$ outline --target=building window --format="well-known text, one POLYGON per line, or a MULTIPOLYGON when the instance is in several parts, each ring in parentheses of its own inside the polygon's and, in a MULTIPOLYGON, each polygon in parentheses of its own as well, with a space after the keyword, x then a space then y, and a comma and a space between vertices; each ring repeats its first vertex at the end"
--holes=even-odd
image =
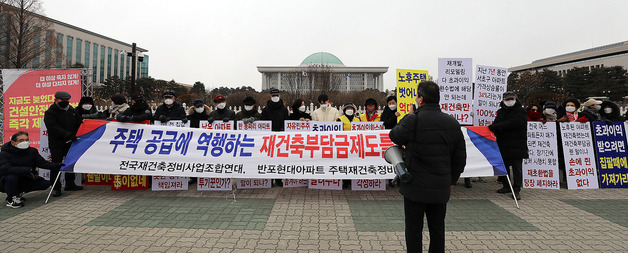
POLYGON ((132 57, 126 57, 126 70, 127 76, 130 76, 131 75, 130 68, 130 58, 132 57))
MULTIPOLYGON (((124 65, 125 67, 124 57, 126 57, 126 53, 123 51, 120 55, 120 78, 123 79, 124 79, 125 75, 124 71, 125 69, 124 65)), ((128 73, 127 74, 128 76, 128 73)))
POLYGON ((107 78, 110 78, 112 75, 112 48, 108 48, 107 61, 107 78))
POLYGON ((81 39, 77 39, 76 42, 76 63, 81 63, 82 44, 82 40, 81 39))
POLYGON ((93 50, 92 55, 93 53, 92 62, 93 77, 92 81, 94 82, 97 82, 97 78, 98 56, 98 49, 99 45, 95 43, 93 45, 93 50))
POLYGON ((87 41, 85 41, 85 50, 84 54, 85 54, 84 64, 86 68, 89 68, 90 62, 90 51, 91 43, 87 41))
POLYGON ((118 73, 118 67, 119 63, 118 61, 119 51, 116 49, 115 48, 113 56, 114 60, 114 76, 118 76, 119 78, 118 73))
POLYGON ((105 46, 100 45, 100 70, 99 81, 100 83, 104 83, 105 65, 105 46))
POLYGON ((73 43, 73 37, 67 36, 66 51, 66 67, 70 67, 72 65, 72 61, 73 43))
POLYGON ((32 67, 35 68, 39 68, 40 56, 40 51, 39 51, 41 47, 40 45, 41 43, 40 38, 41 34, 40 29, 36 27, 34 31, 33 49, 35 50, 35 57, 33 58, 32 67))
POLYGON ((140 65, 141 67, 139 74, 140 72, 140 78, 148 77, 148 73, 149 57, 148 55, 144 55, 144 58, 140 65))
POLYGON ((56 66, 57 68, 61 68, 62 66, 62 59, 60 56, 62 55, 63 51, 63 37, 64 35, 60 33, 57 33, 57 53, 59 53, 55 56, 56 60, 56 66))

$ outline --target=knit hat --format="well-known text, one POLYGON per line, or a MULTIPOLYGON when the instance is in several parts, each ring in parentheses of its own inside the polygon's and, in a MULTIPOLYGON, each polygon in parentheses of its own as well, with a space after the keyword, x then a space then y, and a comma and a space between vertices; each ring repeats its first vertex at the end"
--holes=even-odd
POLYGON ((224 96, 222 95, 217 95, 214 99, 213 101, 216 103, 221 102, 226 100, 224 96))
POLYGON ((176 97, 175 93, 171 90, 167 90, 163 93, 162 97, 170 96, 175 97, 176 97))
POLYGON ((274 88, 273 87, 270 91, 270 94, 273 95, 279 95, 280 93, 278 89, 274 88))
POLYGON ((114 103, 114 104, 119 105, 126 103, 126 99, 123 95, 119 94, 116 94, 112 96, 111 99, 114 103))
POLYGON ((506 91, 508 92, 503 93, 503 100, 514 99, 516 99, 516 97, 515 93, 511 91, 506 91))
POLYGON ((368 98, 365 102, 365 106, 371 105, 375 105, 377 108, 377 102, 376 100, 372 98, 368 98))
POLYGON ((545 102, 545 103, 543 107, 545 109, 549 108, 554 109, 558 108, 557 107, 556 103, 555 103, 552 101, 549 101, 545 102))
POLYGON ((135 102, 139 101, 143 101, 144 100, 142 95, 135 95, 132 97, 132 101, 137 101, 135 102))
POLYGON ((94 102, 94 101, 92 97, 82 97, 80 100, 79 104, 92 104, 93 106, 94 102))
POLYGON ((354 104, 350 102, 346 102, 348 103, 344 104, 343 109, 344 112, 347 108, 351 107, 355 110, 356 108, 354 104))
POLYGON ((243 101, 243 104, 246 105, 252 105, 256 104, 256 100, 252 97, 251 96, 247 96, 243 101))
POLYGON ((55 98, 58 99, 67 100, 71 98, 71 96, 68 92, 64 91, 57 91, 55 94, 55 98))
POLYGON ((194 107, 200 107, 204 105, 204 103, 202 99, 195 99, 193 102, 194 107))
POLYGON ((387 97, 387 103, 391 101, 392 100, 398 101, 396 100, 396 96, 392 95, 392 96, 387 97))

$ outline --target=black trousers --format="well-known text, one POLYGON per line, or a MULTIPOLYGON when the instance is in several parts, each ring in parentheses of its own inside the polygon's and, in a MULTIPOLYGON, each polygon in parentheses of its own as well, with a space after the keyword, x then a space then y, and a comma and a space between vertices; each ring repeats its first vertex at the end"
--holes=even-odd
POLYGON ((35 180, 31 179, 27 179, 16 175, 9 174, 11 175, 7 175, 3 178, 4 182, 4 191, 7 195, 6 201, 12 201, 12 197, 16 196, 23 191, 25 193, 33 191, 44 190, 50 187, 51 183, 48 181, 38 176, 35 180))
MULTIPOLYGON (((71 144, 60 146, 50 146, 50 149, 52 162, 62 163, 70 148, 71 144)), ((66 186, 75 186, 75 174, 73 173, 65 172, 65 178, 66 186)), ((51 184, 53 184, 58 174, 60 173, 58 169, 51 169, 50 172, 50 180, 51 184)), ((55 185, 54 190, 61 190, 61 185, 60 181, 55 185)))
MULTIPOLYGON (((512 175, 512 181, 513 191, 516 192, 520 192, 523 183, 522 174, 522 160, 524 159, 504 159, 504 162, 507 172, 512 175)), ((504 188, 509 188, 509 185, 506 177, 504 176, 500 176, 501 179, 502 177, 502 183, 504 188)))
POLYGON ((406 225, 405 232, 407 252, 422 252, 422 235, 424 219, 425 215, 427 218, 428 228, 430 237, 429 252, 445 252, 445 226, 446 204, 430 204, 415 202, 404 197, 405 227, 406 225))

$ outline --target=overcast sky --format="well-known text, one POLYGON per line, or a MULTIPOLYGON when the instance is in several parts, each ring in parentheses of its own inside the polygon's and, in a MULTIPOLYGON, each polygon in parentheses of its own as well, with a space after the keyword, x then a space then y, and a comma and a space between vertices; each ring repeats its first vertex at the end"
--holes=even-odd
POLYGON ((147 49, 150 56, 149 75, 155 78, 190 84, 200 80, 208 88, 223 86, 238 87, 244 85, 261 90, 261 76, 256 66, 295 66, 313 52, 329 52, 341 59, 345 65, 360 67, 367 66, 390 67, 384 78, 385 89, 395 88, 395 69, 427 70, 437 78, 438 58, 453 57, 473 58, 473 64, 503 67, 511 67, 531 63, 533 60, 628 40, 628 1, 584 1, 580 0, 558 1, 537 0, 513 1, 346 1, 335 0, 283 1, 252 0, 248 1, 210 1, 204 0, 184 1, 146 0, 42 0, 45 16, 128 43, 136 42, 138 46, 147 49))

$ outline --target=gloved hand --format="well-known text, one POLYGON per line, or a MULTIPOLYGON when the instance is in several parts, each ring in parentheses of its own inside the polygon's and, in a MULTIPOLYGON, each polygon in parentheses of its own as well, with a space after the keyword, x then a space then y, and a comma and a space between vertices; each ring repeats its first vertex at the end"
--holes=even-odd
POLYGON ((188 119, 186 118, 184 118, 181 120, 183 124, 186 124, 188 121, 188 119))
POLYGON ((589 120, 585 117, 581 117, 576 120, 577 121, 583 123, 589 122, 587 121, 589 120))
POLYGON ((66 165, 63 163, 58 163, 57 166, 58 171, 60 169, 64 166, 66 165))
POLYGON ((158 119, 160 121, 163 123, 168 122, 169 120, 169 118, 164 115, 160 115, 158 119))
POLYGON ((214 121, 213 117, 209 117, 207 120, 209 124, 212 124, 214 121))
POLYGON ((113 117, 107 117, 106 120, 109 121, 113 120, 113 117))
POLYGON ((77 141, 77 137, 74 135, 72 135, 68 138, 72 141, 77 141))
POLYGON ((134 122, 138 122, 141 121, 140 117, 136 116, 132 116, 130 119, 130 121, 134 122))
POLYGON ((229 118, 225 118, 224 117, 223 122, 225 122, 225 123, 230 121, 230 119, 229 118))
POLYGON ((252 123, 256 121, 256 118, 255 117, 251 117, 248 119, 249 123, 252 123))
POLYGON ((118 121, 121 122, 128 122, 130 119, 130 117, 126 115, 118 115, 117 118, 118 121))

